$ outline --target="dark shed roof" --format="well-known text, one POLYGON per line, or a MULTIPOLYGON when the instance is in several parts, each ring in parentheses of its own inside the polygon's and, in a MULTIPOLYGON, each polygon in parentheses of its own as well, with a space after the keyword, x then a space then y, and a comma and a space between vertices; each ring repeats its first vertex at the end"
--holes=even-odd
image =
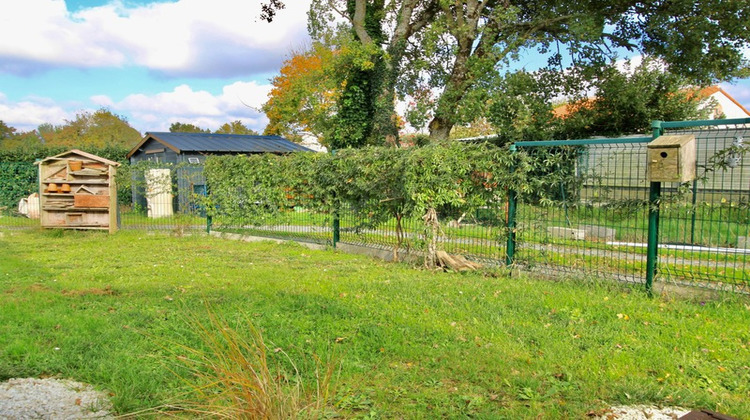
POLYGON ((149 132, 140 143, 131 150, 127 156, 129 158, 136 153, 141 146, 151 139, 164 145, 177 153, 190 152, 224 153, 285 153, 305 151, 314 152, 312 150, 278 136, 243 135, 225 134, 195 133, 149 132))

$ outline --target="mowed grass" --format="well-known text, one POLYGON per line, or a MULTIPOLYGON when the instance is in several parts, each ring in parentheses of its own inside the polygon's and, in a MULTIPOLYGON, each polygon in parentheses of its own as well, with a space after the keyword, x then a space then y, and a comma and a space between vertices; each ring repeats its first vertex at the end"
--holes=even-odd
POLYGON ((111 392, 117 413, 123 414, 176 403, 190 386, 177 376, 182 346, 205 348, 190 319, 207 319, 207 307, 243 334, 247 318, 260 330, 269 348, 270 365, 293 376, 292 361, 309 387, 315 387, 317 359, 334 360, 339 367, 329 411, 347 418, 581 418, 611 405, 648 404, 706 408, 742 418, 750 416, 750 300, 727 294, 711 300, 645 296, 640 290, 588 280, 555 282, 524 277, 505 277, 501 272, 460 274, 436 272, 330 251, 313 251, 295 244, 243 243, 203 236, 179 237, 141 232, 120 232, 115 235, 67 231, 2 232, 0 252, 0 378, 54 376, 84 381, 111 392))

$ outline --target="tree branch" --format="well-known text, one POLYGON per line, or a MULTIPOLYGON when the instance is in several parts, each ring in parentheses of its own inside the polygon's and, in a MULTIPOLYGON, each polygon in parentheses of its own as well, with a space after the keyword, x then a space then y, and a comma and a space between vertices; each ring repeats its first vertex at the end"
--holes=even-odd
POLYGON ((361 43, 366 45, 372 43, 372 39, 367 32, 365 27, 366 9, 366 0, 355 0, 355 8, 353 17, 351 20, 352 25, 355 32, 361 43))

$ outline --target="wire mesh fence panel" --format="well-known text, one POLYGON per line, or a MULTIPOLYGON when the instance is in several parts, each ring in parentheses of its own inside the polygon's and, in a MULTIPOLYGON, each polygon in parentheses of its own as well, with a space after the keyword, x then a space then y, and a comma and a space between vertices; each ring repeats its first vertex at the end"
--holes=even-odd
POLYGON ((5 161, 0 163, 0 178, 3 182, 0 188, 0 228, 5 230, 35 228, 40 227, 38 167, 31 162, 13 162, 5 161))
POLYGON ((236 233, 244 235, 293 240, 325 244, 332 243, 332 215, 315 211, 315 210, 299 206, 290 207, 274 213, 270 213, 258 208, 261 204, 254 204, 247 206, 247 217, 228 217, 220 213, 211 219, 211 230, 219 232, 236 233))
POLYGON ((659 230, 659 280, 664 281, 720 289, 750 290, 750 214, 750 155, 746 154, 750 140, 750 124, 727 124, 721 120, 698 127, 680 127, 681 123, 665 123, 665 134, 694 134, 697 144, 697 180, 682 186, 671 183, 662 186, 662 202, 659 230))
POLYGON ((450 254, 459 254, 476 261, 501 264, 505 258, 505 246, 507 239, 507 231, 506 227, 507 219, 507 201, 500 204, 483 207, 469 213, 464 213, 448 220, 443 228, 442 243, 443 249, 450 254))
POLYGON ((244 235, 283 239, 294 240, 326 244, 331 243, 332 231, 330 224, 331 219, 328 215, 315 213, 306 209, 295 209, 283 214, 268 218, 261 222, 256 219, 249 219, 244 223, 240 220, 229 220, 221 216, 212 219, 212 231, 232 233, 238 233, 244 235))
POLYGON ((582 272, 617 278, 628 282, 643 283, 645 271, 649 189, 645 171, 647 137, 634 138, 518 143, 519 151, 533 156, 536 163, 533 176, 536 181, 536 192, 520 198, 516 218, 516 239, 518 243, 514 261, 522 267, 544 271, 582 272))
POLYGON ((385 249, 391 249, 400 252, 409 252, 420 247, 421 236, 420 229, 420 221, 409 218, 402 215, 391 217, 384 221, 375 221, 365 215, 361 215, 345 207, 339 211, 340 229, 339 242, 350 244, 385 249))
POLYGON ((206 193, 205 185, 199 168, 169 165, 160 167, 155 166, 135 165, 124 169, 119 180, 122 185, 119 189, 120 227, 124 229, 135 229, 168 231, 179 233, 189 231, 206 230, 207 222, 206 213, 201 199, 206 193))
MULTIPOLYGON (((505 228, 505 213, 493 208, 487 207, 478 209, 472 212, 453 215, 444 214, 439 216, 442 222, 438 240, 440 249, 450 254, 460 254, 472 260, 499 265, 504 258, 505 228)), ((342 210, 340 214, 340 242, 350 244, 391 250, 400 254, 420 254, 426 250, 425 226, 423 221, 419 218, 403 216, 394 216, 385 221, 379 222, 347 210, 342 210)))

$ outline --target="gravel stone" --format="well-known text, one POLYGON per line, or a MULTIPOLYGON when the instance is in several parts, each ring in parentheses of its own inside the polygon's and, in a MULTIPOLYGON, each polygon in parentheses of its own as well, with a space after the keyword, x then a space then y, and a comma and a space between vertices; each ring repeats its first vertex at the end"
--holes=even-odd
POLYGON ((11 379, 6 382, 0 383, 0 419, 18 420, 35 419, 56 420, 79 419, 112 419, 111 404, 106 393, 94 390, 90 385, 64 379, 52 379, 25 378, 21 379, 11 379))
POLYGON ((660 408, 651 406, 637 405, 635 406, 617 406, 611 407, 610 412, 600 417, 599 420, 671 420, 678 419, 691 411, 678 407, 664 407, 660 408))

